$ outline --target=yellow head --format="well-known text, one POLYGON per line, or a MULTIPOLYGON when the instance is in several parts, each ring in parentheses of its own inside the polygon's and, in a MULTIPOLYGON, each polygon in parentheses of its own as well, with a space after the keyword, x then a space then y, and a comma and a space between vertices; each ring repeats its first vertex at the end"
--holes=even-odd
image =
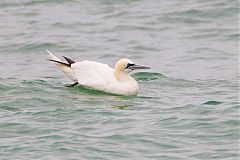
POLYGON ((140 65, 135 64, 135 63, 128 59, 120 59, 116 64, 114 70, 114 74, 118 81, 119 79, 120 81, 120 76, 128 74, 127 75, 131 72, 131 71, 139 69, 150 69, 150 68, 146 66, 140 65))

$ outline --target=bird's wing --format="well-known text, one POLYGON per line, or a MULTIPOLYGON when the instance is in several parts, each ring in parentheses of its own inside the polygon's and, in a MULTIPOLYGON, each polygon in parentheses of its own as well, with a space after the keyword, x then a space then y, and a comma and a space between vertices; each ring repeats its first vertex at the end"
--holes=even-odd
POLYGON ((79 62, 72 64, 71 68, 76 76, 79 84, 95 89, 100 90, 105 90, 110 87, 114 84, 116 83, 116 79, 114 76, 114 70, 106 64, 104 64, 92 61, 82 61, 84 62, 79 62))

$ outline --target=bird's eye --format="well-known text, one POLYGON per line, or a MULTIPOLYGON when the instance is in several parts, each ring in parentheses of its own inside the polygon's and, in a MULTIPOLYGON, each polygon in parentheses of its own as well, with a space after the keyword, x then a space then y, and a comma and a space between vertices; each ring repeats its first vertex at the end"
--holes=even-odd
POLYGON ((129 63, 128 63, 126 67, 126 69, 134 65, 135 64, 129 63))

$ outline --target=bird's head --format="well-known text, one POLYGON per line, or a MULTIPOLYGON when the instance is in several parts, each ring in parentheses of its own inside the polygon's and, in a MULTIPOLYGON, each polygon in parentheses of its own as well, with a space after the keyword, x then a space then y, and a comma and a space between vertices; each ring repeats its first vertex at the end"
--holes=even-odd
POLYGON ((129 74, 132 71, 140 69, 150 69, 150 67, 145 66, 137 64, 136 64, 130 60, 128 59, 121 59, 116 63, 115 68, 115 75, 117 78, 118 80, 121 73, 129 74))

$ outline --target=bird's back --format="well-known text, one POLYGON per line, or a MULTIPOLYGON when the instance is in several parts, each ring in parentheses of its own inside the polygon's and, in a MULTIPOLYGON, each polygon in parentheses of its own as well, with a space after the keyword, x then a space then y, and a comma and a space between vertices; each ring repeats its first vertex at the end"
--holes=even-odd
POLYGON ((79 84, 93 88, 100 89, 104 88, 109 85, 114 85, 112 84, 116 83, 116 79, 113 74, 114 70, 106 64, 101 63, 92 61, 83 61, 81 62, 73 63, 71 67, 78 80, 78 82, 79 84))

